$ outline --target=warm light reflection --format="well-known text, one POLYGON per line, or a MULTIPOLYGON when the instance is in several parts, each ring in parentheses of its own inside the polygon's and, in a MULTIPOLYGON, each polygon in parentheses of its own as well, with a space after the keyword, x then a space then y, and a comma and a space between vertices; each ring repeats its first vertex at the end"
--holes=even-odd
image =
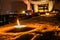
POLYGON ((16 28, 23 28, 27 26, 25 25, 21 25, 19 21, 19 19, 17 19, 17 25, 13 27, 16 28))

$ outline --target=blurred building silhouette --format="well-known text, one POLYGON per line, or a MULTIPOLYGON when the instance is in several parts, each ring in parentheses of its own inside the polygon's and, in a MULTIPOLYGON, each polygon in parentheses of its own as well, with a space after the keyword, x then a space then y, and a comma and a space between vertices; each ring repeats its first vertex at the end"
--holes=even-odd
MULTIPOLYGON (((20 0, 0 0, 0 5, 1 3, 0 7, 1 11, 0 9, 1 13, 6 13, 6 11, 16 11, 21 10, 19 11, 24 10, 26 10, 26 4, 23 4, 25 3, 20 0)), ((59 10, 60 10, 60 0, 53 0, 55 1, 54 4, 54 9, 59 10)))

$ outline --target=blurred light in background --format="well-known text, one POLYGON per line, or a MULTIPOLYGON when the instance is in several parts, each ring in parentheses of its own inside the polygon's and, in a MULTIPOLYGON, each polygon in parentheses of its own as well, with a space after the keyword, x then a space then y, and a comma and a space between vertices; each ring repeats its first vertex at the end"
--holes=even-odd
POLYGON ((22 11, 23 15, 25 12, 26 11, 22 11))
POLYGON ((44 12, 44 10, 37 10, 40 12, 44 12))
POLYGON ((53 11, 54 14, 56 11, 53 11))
POLYGON ((59 13, 57 10, 56 13, 59 13))
POLYGON ((47 15, 49 15, 49 13, 44 13, 47 15))
POLYGON ((26 13, 26 17, 27 16, 30 14, 26 13))

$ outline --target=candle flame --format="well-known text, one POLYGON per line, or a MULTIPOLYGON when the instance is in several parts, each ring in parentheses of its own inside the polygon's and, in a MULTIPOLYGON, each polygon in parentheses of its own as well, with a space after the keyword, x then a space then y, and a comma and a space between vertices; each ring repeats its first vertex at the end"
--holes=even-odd
POLYGON ((18 18, 17 20, 17 25, 20 25, 18 18))
POLYGON ((19 19, 17 19, 17 25, 13 27, 16 28, 23 28, 27 26, 25 25, 21 25, 19 21, 19 19))

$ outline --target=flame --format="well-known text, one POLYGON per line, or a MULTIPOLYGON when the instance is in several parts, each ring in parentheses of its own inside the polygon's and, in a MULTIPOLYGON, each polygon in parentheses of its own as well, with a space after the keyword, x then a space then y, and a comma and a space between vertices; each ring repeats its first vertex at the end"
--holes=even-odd
POLYGON ((21 25, 19 21, 19 19, 17 19, 17 25, 13 27, 16 28, 23 28, 27 26, 25 25, 21 25))
POLYGON ((20 25, 18 18, 17 20, 17 25, 20 25))

